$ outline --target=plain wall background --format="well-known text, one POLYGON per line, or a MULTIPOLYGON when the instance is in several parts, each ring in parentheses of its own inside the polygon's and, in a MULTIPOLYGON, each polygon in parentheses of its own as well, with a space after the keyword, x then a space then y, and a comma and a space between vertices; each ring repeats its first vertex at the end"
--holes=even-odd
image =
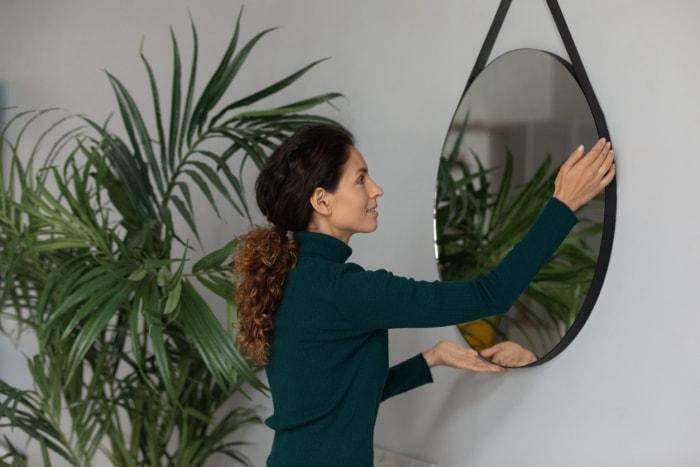
MULTIPOLYGON (((700 3, 690 0, 587 0, 559 0, 607 120, 616 151, 618 167, 618 209, 616 233, 608 274, 597 304, 585 327, 565 352, 544 366, 496 375, 474 375, 439 369, 434 372, 435 383, 386 402, 381 409, 375 437, 381 447, 435 462, 442 467, 700 466, 700 371, 698 367, 700 318, 698 189, 700 123, 697 46, 700 3)), ((260 44, 239 84, 244 91, 282 76, 318 58, 332 56, 284 95, 286 100, 334 90, 346 94, 337 111, 325 109, 355 132, 359 147, 386 193, 380 201, 380 229, 374 234, 352 238, 353 262, 423 279, 437 279, 433 250, 432 215, 434 180, 443 138, 499 2, 486 0, 360 0, 253 0, 244 7, 243 35, 246 39, 266 27, 281 26, 260 44)), ((199 27, 203 66, 213 67, 232 31, 240 3, 222 0, 124 0, 117 2, 82 0, 0 0, 0 84, 4 104, 26 109, 57 106, 100 119, 115 109, 113 98, 102 69, 106 68, 146 96, 145 76, 138 55, 140 44, 161 76, 170 76, 169 25, 173 25, 184 49, 189 42, 189 13, 199 27)), ((519 0, 512 5, 492 57, 514 48, 532 47, 566 55, 544 0, 519 0)), ((455 328, 391 332, 391 361, 410 357, 442 338, 458 338, 455 328)), ((20 355, 3 339, 0 377, 27 384, 20 355)), ((256 465, 263 465, 272 434, 260 426, 246 434, 254 444, 247 450, 256 465)), ((212 228, 205 241, 217 246, 246 227, 234 219, 222 228, 212 228)), ((269 402, 261 400, 263 415, 269 414, 269 402)))

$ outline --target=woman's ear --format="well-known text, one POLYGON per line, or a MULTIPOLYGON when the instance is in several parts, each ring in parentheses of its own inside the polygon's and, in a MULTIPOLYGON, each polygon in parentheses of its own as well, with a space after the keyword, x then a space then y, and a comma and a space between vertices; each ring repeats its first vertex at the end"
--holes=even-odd
POLYGON ((328 193, 324 189, 319 187, 315 189, 311 197, 310 198, 310 202, 314 210, 320 214, 325 216, 330 214, 331 210, 328 198, 328 193))

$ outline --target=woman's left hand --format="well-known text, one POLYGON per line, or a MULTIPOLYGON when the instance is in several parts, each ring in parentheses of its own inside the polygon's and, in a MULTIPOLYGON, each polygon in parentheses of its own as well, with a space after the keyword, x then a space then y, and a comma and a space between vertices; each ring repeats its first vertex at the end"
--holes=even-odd
POLYGON ((533 353, 514 342, 510 341, 505 341, 494 345, 481 351, 480 355, 499 365, 510 367, 514 367, 523 366, 532 363, 538 359, 533 353))
POLYGON ((485 360, 474 350, 446 340, 441 340, 432 347, 424 352, 423 355, 430 368, 440 365, 469 371, 476 372, 501 372, 505 370, 502 367, 491 363, 485 360))

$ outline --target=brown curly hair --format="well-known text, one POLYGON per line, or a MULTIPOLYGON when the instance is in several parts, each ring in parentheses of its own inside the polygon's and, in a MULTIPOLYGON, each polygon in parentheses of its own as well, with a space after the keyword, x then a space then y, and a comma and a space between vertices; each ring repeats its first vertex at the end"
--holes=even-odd
POLYGON ((287 238, 279 229, 254 227, 240 240, 234 264, 234 271, 237 276, 235 299, 238 309, 238 344, 243 356, 255 364, 265 365, 269 351, 269 338, 272 328, 272 315, 282 297, 284 283, 284 279, 296 262, 297 246, 293 240, 287 238))
POLYGON ((315 125, 301 128, 281 144, 268 158, 256 181, 256 201, 261 211, 272 225, 266 228, 254 226, 240 241, 234 261, 234 273, 236 277, 236 288, 235 299, 238 311, 238 345, 242 355, 256 365, 265 365, 268 361, 273 324, 273 316, 282 298, 287 275, 295 265, 299 247, 286 233, 307 230, 313 211, 310 200, 315 189, 320 187, 329 192, 336 191, 345 164, 349 157, 349 150, 354 144, 353 136, 342 127, 330 125, 315 125))

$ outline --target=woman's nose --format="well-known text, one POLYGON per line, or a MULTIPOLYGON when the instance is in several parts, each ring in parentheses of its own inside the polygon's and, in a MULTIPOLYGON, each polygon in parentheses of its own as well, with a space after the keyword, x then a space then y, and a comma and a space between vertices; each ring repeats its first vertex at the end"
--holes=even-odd
POLYGON ((379 197, 383 195, 384 193, 383 189, 379 186, 376 182, 372 181, 373 185, 373 189, 372 194, 374 197, 379 197))

